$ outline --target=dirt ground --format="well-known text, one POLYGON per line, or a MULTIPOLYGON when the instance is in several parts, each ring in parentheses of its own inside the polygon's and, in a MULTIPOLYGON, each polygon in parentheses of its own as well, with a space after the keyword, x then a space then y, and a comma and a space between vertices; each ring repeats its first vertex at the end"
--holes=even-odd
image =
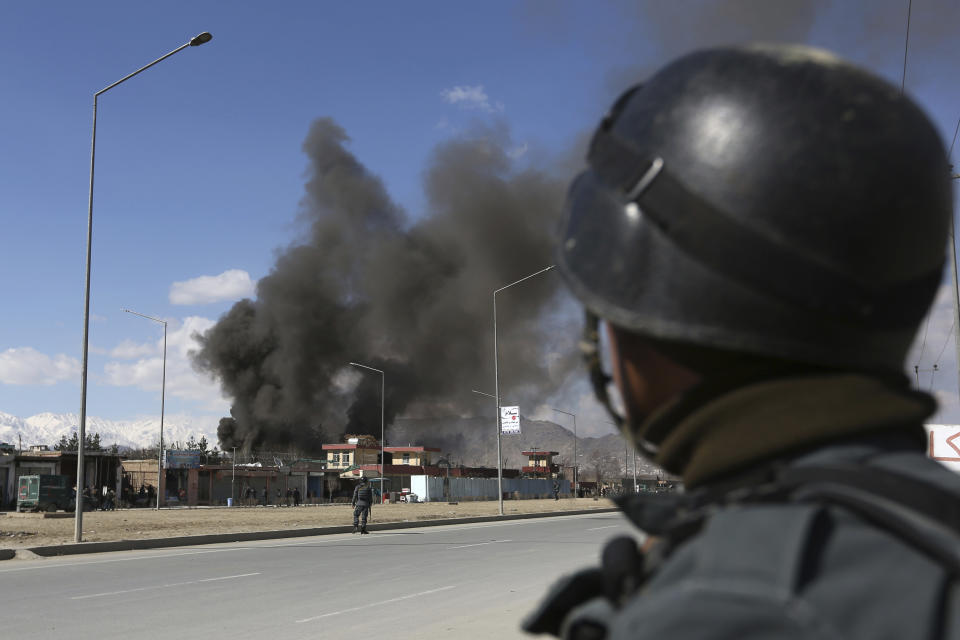
MULTIPOLYGON (((294 529, 352 524, 352 508, 347 503, 293 507, 215 507, 207 508, 135 509, 87 512, 83 518, 83 538, 84 542, 171 537, 191 535, 294 529)), ((75 529, 74 518, 61 512, 54 517, 46 517, 42 514, 0 513, 0 549, 36 547, 72 543, 75 529)), ((379 523, 494 515, 498 514, 498 503, 494 501, 442 503, 406 503, 373 505, 370 523, 379 523)), ((603 508, 611 508, 613 503, 605 499, 581 498, 567 500, 509 500, 504 502, 504 513, 510 515, 516 514, 603 508)))

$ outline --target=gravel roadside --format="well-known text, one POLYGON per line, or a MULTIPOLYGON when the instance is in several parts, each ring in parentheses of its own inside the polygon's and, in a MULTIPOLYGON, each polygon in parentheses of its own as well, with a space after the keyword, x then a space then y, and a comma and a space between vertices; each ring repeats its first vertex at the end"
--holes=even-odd
MULTIPOLYGON (((140 509, 85 513, 83 520, 83 538, 85 542, 113 541, 229 533, 301 529, 352 524, 352 508, 346 504, 294 506, 292 507, 235 507, 140 509)), ((0 512, 0 549, 17 549, 73 543, 75 526, 73 516, 61 513, 46 518, 43 514, 21 514, 0 512)), ((374 505, 371 515, 371 523, 402 522, 498 515, 497 501, 450 503, 406 503, 374 505)), ((614 503, 605 499, 580 498, 555 500, 510 500, 504 502, 504 513, 508 515, 612 508, 614 503)))

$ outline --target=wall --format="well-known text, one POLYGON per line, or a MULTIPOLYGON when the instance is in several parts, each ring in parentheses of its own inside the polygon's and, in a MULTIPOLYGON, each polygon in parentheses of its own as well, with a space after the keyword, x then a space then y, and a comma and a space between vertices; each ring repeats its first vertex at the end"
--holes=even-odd
POLYGON ((16 499, 16 461, 15 454, 0 454, 0 510, 4 510, 9 505, 15 505, 16 499))
MULTIPOLYGON (((466 478, 450 477, 449 482, 450 500, 497 500, 497 478, 466 478)), ((502 484, 505 497, 512 497, 514 492, 519 492, 521 498, 544 498, 553 497, 553 479, 504 478, 502 484)), ((444 501, 444 477, 420 476, 410 476, 410 487, 412 492, 416 494, 421 501, 444 501)), ((569 481, 560 479, 560 495, 569 496, 571 492, 569 481)))

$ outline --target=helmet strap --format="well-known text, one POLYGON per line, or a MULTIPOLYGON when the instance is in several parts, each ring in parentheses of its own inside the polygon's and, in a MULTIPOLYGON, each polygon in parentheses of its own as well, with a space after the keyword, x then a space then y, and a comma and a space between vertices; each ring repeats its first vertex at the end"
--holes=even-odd
POLYGON ((612 377, 604 371, 601 356, 599 328, 600 318, 589 310, 585 310, 585 324, 582 337, 579 346, 585 363, 587 367, 592 388, 597 399, 607 410, 619 431, 632 442, 637 449, 648 458, 652 459, 657 455, 658 447, 640 436, 639 422, 626 417, 614 408, 611 399, 608 388, 612 381, 612 377))

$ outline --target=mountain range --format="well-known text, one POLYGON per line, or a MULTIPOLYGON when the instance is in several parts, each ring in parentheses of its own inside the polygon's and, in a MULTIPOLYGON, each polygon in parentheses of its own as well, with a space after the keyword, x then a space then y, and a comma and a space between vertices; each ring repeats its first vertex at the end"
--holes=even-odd
MULTIPOLYGON (((398 418, 386 431, 387 446, 419 445, 441 449, 438 457, 448 458, 453 465, 494 467, 496 463, 496 430, 492 417, 453 418, 398 418)), ((574 434, 566 428, 549 421, 531 420, 521 417, 521 435, 502 435, 501 446, 505 468, 517 468, 528 464, 522 452, 533 450, 556 451, 555 463, 568 467, 574 458, 574 434)), ((53 446, 63 436, 69 438, 78 428, 79 414, 42 413, 24 418, 0 412, 0 440, 26 449, 33 445, 53 446)), ((633 473, 634 457, 620 435, 610 434, 602 437, 580 437, 576 439, 576 454, 584 480, 594 477, 599 466, 604 477, 633 473)), ((158 417, 143 417, 131 420, 110 420, 87 415, 86 432, 89 437, 98 432, 102 446, 118 445, 122 448, 153 447, 159 439, 160 421, 158 417)), ((186 442, 191 436, 197 440, 205 436, 212 447, 217 445, 216 418, 181 415, 169 415, 164 418, 164 443, 186 442)), ((638 474, 651 474, 659 471, 654 465, 637 455, 636 464, 638 474)), ((378 429, 369 429, 371 435, 379 436, 378 429)), ((335 442, 340 436, 330 436, 335 442)))
MULTIPOLYGON (((33 445, 46 445, 52 448, 64 435, 68 438, 78 430, 79 414, 42 413, 24 418, 0 412, 0 441, 14 444, 25 449, 33 445)), ((154 446, 159 439, 160 421, 158 417, 144 417, 131 420, 110 420, 87 415, 85 429, 88 437, 98 432, 102 446, 118 445, 123 448, 137 448, 154 446)), ((185 442, 192 436, 198 440, 204 435, 213 447, 217 442, 216 431, 217 419, 178 415, 164 416, 164 443, 185 442)))

